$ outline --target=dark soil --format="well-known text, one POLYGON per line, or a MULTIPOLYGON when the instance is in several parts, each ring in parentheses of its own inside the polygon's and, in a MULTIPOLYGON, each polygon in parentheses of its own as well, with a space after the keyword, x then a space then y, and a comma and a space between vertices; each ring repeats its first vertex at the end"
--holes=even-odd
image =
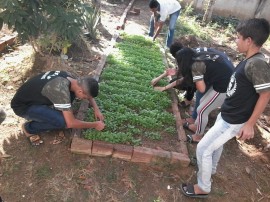
MULTIPOLYGON (((68 56, 73 58, 65 61, 56 56, 41 56, 33 53, 31 46, 26 44, 16 47, 15 51, 5 54, 1 58, 0 75, 1 87, 0 85, 1 107, 7 112, 7 117, 0 127, 0 152, 1 156, 0 175, 0 195, 4 201, 34 201, 38 202, 49 201, 125 201, 129 202, 136 201, 150 202, 195 201, 197 200, 184 197, 179 191, 178 187, 181 182, 196 182, 196 166, 191 165, 187 168, 174 168, 162 165, 150 165, 133 163, 111 158, 93 157, 85 155, 76 155, 69 152, 72 135, 66 135, 64 140, 59 144, 53 144, 58 137, 58 131, 42 134, 45 144, 35 148, 31 147, 21 132, 20 125, 25 121, 16 116, 10 108, 10 101, 19 86, 29 77, 43 71, 54 69, 67 70, 79 75, 93 74, 101 55, 109 44, 122 14, 129 2, 116 0, 114 2, 102 1, 102 23, 100 27, 100 38, 96 41, 88 42, 88 46, 82 41, 72 47, 68 56)), ((226 144, 221 159, 217 174, 213 178, 213 189, 207 201, 270 201, 270 128, 270 107, 268 106, 257 125, 255 138, 246 142, 239 142, 233 139, 226 144)), ((150 12, 146 0, 136 0, 134 6, 141 9, 140 15, 128 15, 125 30, 130 33, 141 34, 147 33, 150 12)), ((237 53, 229 46, 221 47, 215 43, 206 45, 227 51, 234 60, 237 53)), ((195 156, 196 145, 188 144, 191 158, 195 156)), ((213 112, 210 117, 209 128, 214 121, 215 115, 213 112)), ((204 42, 198 41, 199 45, 204 46, 204 42)), ((269 55, 269 47, 264 51, 269 55)), ((180 110, 183 118, 184 118, 184 111, 180 110)))

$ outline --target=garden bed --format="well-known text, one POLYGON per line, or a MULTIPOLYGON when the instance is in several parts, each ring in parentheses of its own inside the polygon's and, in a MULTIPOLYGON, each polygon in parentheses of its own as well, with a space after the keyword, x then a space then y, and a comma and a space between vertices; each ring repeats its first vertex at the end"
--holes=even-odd
MULTIPOLYGON (((71 146, 71 152, 79 154, 86 154, 94 156, 109 156, 129 161, 143 163, 150 163, 166 165, 175 165, 183 167, 187 167, 190 162, 186 145, 186 137, 181 122, 181 118, 177 103, 178 103, 177 97, 173 91, 165 92, 155 91, 150 83, 152 79, 163 72, 166 60, 162 54, 158 45, 142 36, 130 35, 124 34, 120 37, 120 41, 113 50, 110 46, 112 53, 108 58, 106 66, 99 65, 95 78, 99 78, 100 84, 100 92, 96 100, 105 117, 106 128, 102 131, 97 131, 93 129, 84 130, 82 136, 85 138, 80 138, 81 134, 81 130, 73 130, 73 138, 71 146)), ((87 110, 88 102, 82 102, 77 118, 89 121, 95 121, 93 112, 91 108, 87 110)), ((164 85, 167 81, 165 79, 160 81, 160 85, 164 85)), ((102 65, 105 62, 101 61, 102 65)))
MULTIPOLYGON (((98 131, 91 129, 84 131, 83 135, 86 139, 106 141, 112 143, 124 144, 178 152, 180 151, 179 142, 177 141, 177 133, 175 121, 171 106, 171 98, 167 92, 156 92, 149 83, 153 78, 164 71, 164 66, 161 53, 157 45, 141 36, 132 36, 124 35, 121 42, 117 44, 112 54, 108 57, 107 64, 103 71, 100 81, 100 94, 96 100, 102 111, 105 117, 106 127, 104 131, 98 131)), ((88 111, 87 121, 93 121, 93 111, 88 111)), ((162 80, 163 83, 168 81, 162 80)))

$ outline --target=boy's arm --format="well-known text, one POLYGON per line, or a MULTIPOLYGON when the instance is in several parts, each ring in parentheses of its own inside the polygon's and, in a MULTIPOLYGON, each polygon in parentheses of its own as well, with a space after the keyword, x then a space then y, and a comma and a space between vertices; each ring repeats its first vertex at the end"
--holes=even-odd
POLYGON ((92 106, 94 111, 96 121, 97 120, 104 121, 104 117, 99 108, 97 104, 96 103, 95 99, 91 97, 90 99, 89 97, 89 101, 91 105, 92 106))
POLYGON ((181 79, 178 79, 171 83, 163 87, 159 87, 159 86, 154 87, 155 90, 160 91, 161 91, 161 92, 172 88, 176 86, 181 84, 183 82, 183 78, 179 78, 181 79))
POLYGON ((156 22, 157 25, 157 29, 153 37, 153 40, 157 39, 156 38, 159 34, 162 29, 164 23, 165 22, 160 21, 156 22))
POLYGON ((196 88, 200 93, 204 93, 206 89, 206 85, 204 81, 205 80, 200 80, 196 82, 195 81, 196 87, 196 88))
POLYGON ((270 91, 267 91, 259 93, 259 97, 256 104, 252 114, 248 121, 246 122, 240 130, 239 133, 239 139, 244 140, 249 139, 254 137, 254 125, 255 125, 257 120, 261 114, 262 114, 268 103, 270 99, 270 91))
POLYGON ((104 129, 105 125, 102 121, 89 122, 83 121, 76 119, 71 109, 67 111, 62 111, 66 124, 66 128, 76 128, 80 129, 87 128, 94 128, 99 131, 104 129))

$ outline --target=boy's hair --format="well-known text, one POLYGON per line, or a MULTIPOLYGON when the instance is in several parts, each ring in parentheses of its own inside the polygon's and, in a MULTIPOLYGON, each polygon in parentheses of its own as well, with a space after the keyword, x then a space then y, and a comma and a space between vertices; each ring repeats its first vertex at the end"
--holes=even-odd
POLYGON ((177 77, 181 76, 178 74, 182 74, 183 77, 185 77, 186 81, 190 83, 190 84, 194 82, 193 81, 191 67, 194 61, 194 56, 196 56, 196 52, 193 49, 185 47, 178 51, 177 51, 176 55, 176 59, 178 66, 178 70, 177 77))
POLYGON ((170 52, 175 59, 177 51, 181 50, 183 47, 182 43, 178 41, 175 41, 170 47, 170 52))
POLYGON ((99 87, 98 83, 94 78, 90 77, 82 77, 78 79, 78 85, 81 86, 86 94, 91 96, 93 97, 97 97, 99 89, 99 87))
POLYGON ((263 45, 268 38, 269 36, 270 28, 269 23, 266 19, 262 18, 252 18, 254 19, 250 19, 240 22, 241 23, 237 26, 236 30, 239 34, 243 36, 244 40, 245 39, 249 37, 254 41, 255 45, 259 46, 259 47, 263 45))
POLYGON ((149 5, 149 6, 151 9, 156 8, 158 8, 159 4, 160 5, 158 1, 156 0, 150 0, 149 5))

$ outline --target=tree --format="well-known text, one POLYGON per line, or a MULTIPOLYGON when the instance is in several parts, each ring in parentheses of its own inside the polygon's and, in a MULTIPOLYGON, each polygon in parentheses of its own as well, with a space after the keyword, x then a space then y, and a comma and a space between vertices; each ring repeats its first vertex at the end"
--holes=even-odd
POLYGON ((203 18, 203 22, 207 23, 211 20, 212 16, 213 9, 215 2, 215 0, 208 0, 206 4, 206 7, 205 12, 203 18))
POLYGON ((80 0, 5 0, 0 0, 0 29, 3 24, 7 24, 10 30, 11 28, 18 33, 18 37, 23 41, 29 40, 35 51, 40 52, 41 47, 50 47, 46 49, 50 51, 55 50, 65 52, 72 42, 76 41, 82 32, 82 28, 85 24, 88 18, 84 16, 87 10, 91 10, 91 5, 84 3, 80 0), (40 38, 40 42, 36 40, 40 38))

